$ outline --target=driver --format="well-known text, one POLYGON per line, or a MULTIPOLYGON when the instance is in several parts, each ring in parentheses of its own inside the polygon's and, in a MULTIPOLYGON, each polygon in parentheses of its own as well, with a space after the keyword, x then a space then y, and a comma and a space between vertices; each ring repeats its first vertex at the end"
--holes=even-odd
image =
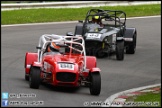
POLYGON ((56 43, 52 42, 48 44, 46 49, 45 54, 61 54, 59 53, 60 47, 61 46, 57 46, 56 43))
POLYGON ((103 26, 100 16, 93 16, 92 18, 92 22, 95 23, 99 24, 102 28, 103 26))

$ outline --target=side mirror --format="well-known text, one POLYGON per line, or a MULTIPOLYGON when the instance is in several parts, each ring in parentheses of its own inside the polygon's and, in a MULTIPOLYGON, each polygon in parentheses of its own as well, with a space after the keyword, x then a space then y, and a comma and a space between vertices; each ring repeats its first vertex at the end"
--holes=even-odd
POLYGON ((68 32, 67 31, 66 36, 74 36, 74 33, 72 32, 68 32))
POLYGON ((83 23, 83 21, 81 20, 77 21, 80 23, 83 23))
POLYGON ((36 49, 41 49, 41 47, 36 46, 36 49))

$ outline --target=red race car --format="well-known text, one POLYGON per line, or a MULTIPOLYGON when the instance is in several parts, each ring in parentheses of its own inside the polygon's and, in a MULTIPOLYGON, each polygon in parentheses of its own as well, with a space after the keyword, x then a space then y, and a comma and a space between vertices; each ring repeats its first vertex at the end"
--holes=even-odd
POLYGON ((41 82, 44 82, 50 84, 54 86, 64 86, 73 87, 88 86, 90 90, 90 94, 93 95, 99 95, 101 90, 101 79, 100 72, 101 70, 97 67, 96 58, 97 57, 91 56, 86 56, 84 39, 80 36, 64 36, 52 34, 45 34, 40 37, 38 46, 36 47, 38 51, 36 52, 38 53, 30 52, 26 52, 25 61, 25 79, 29 81, 29 85, 31 89, 32 88, 38 89, 41 82), (51 49, 57 46, 57 50, 53 50, 51 49))

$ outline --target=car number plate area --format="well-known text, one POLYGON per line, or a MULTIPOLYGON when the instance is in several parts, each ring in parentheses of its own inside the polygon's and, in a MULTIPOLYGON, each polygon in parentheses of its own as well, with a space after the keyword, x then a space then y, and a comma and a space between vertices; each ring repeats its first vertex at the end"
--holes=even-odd
POLYGON ((88 33, 87 36, 88 39, 94 39, 95 38, 100 39, 101 35, 101 34, 92 33, 88 33))
POLYGON ((63 69, 74 70, 74 64, 62 63, 59 64, 59 69, 63 69))

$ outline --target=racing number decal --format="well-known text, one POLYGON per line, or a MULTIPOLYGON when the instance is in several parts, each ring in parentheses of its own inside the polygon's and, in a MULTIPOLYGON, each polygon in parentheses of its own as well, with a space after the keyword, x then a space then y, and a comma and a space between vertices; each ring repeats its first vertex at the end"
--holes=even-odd
POLYGON ((101 34, 92 33, 88 33, 87 38, 98 38, 98 40, 101 36, 101 34))
POLYGON ((74 64, 62 63, 59 64, 59 69, 65 69, 74 70, 74 64))

